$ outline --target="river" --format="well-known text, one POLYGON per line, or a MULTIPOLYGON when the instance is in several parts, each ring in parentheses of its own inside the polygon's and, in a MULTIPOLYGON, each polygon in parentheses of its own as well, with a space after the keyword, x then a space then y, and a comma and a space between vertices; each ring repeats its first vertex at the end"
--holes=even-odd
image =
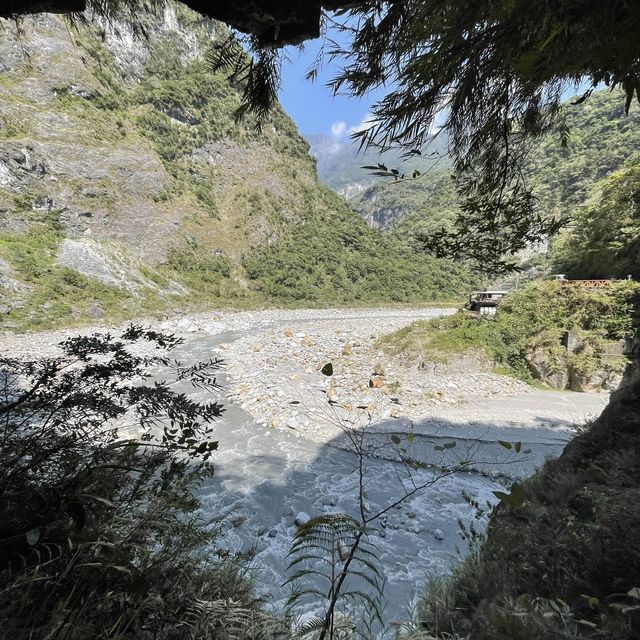
MULTIPOLYGON (((229 363, 218 379, 223 388, 216 395, 226 409, 216 428, 219 448, 214 457, 216 474, 199 492, 204 516, 223 519, 223 533, 213 551, 251 554, 256 590, 277 610, 286 602, 287 555, 296 529, 294 520, 301 511, 313 516, 331 513, 358 514, 358 456, 342 447, 345 439, 329 425, 307 425, 300 408, 326 398, 327 382, 314 366, 332 357, 342 381, 338 391, 356 400, 359 385, 378 356, 377 338, 417 320, 451 311, 434 309, 370 310, 280 310, 192 315, 149 324, 163 331, 175 331, 185 338, 175 355, 186 364, 221 355, 229 363), (291 409, 291 399, 296 397, 296 422, 284 422, 276 429, 267 413, 291 409), (346 344, 354 353, 340 356, 346 344), (246 387, 244 396, 231 390, 246 387), (251 413, 238 406, 243 401, 251 413)), ((557 456, 574 433, 573 426, 600 412, 608 400, 606 395, 534 390, 501 376, 461 371, 452 374, 402 367, 390 360, 386 364, 390 381, 399 375, 403 383, 401 411, 413 411, 412 419, 388 417, 370 426, 368 443, 374 448, 398 438, 406 445, 411 434, 410 456, 422 462, 451 464, 457 457, 474 461, 467 471, 448 476, 389 512, 385 526, 377 525, 370 535, 385 579, 386 621, 406 619, 429 577, 449 571, 466 547, 458 534, 458 519, 470 524, 474 514, 463 497, 463 492, 481 503, 496 501, 492 491, 503 490, 504 477, 526 477, 549 456, 557 456), (411 399, 425 396, 424 390, 444 389, 443 401, 412 404, 411 399), (498 440, 523 442, 520 455, 497 444, 498 440), (439 452, 434 448, 456 441, 456 447, 439 452)), ((406 466, 393 461, 394 451, 383 457, 364 458, 366 501, 370 514, 386 507, 410 487, 433 478, 429 468, 412 469, 410 478, 406 466)), ((53 355, 60 341, 73 335, 108 329, 95 327, 20 335, 6 334, 1 349, 12 356, 53 355)), ((213 399, 209 393, 188 387, 182 389, 205 402, 213 399)), ((308 609, 320 614, 318 602, 308 609)), ((380 393, 387 405, 390 397, 380 393)))
MULTIPOLYGON (((252 564, 257 591, 277 609, 282 608, 290 590, 283 584, 287 576, 287 554, 296 530, 294 520, 299 511, 313 516, 329 513, 358 514, 358 455, 335 446, 335 442, 322 443, 307 438, 297 430, 269 428, 228 400, 222 390, 220 398, 227 408, 216 429, 220 447, 214 458, 217 473, 199 492, 204 516, 225 518, 224 534, 219 541, 220 547, 232 553, 245 552, 253 556, 252 564)), ((441 479, 434 486, 416 494, 389 513, 385 527, 378 525, 371 535, 385 580, 386 619, 406 619, 429 576, 449 571, 466 547, 458 534, 458 521, 471 522, 474 514, 463 497, 463 492, 482 503, 496 501, 492 492, 505 489, 497 474, 521 477, 528 474, 548 455, 557 456, 571 434, 565 419, 553 420, 553 403, 582 403, 590 410, 605 403, 602 398, 595 402, 584 394, 558 394, 535 391, 549 399, 551 408, 536 424, 519 427, 516 419, 506 425, 492 424, 491 411, 499 413, 500 399, 493 399, 487 409, 488 422, 456 424, 439 419, 431 430, 419 429, 413 446, 425 462, 436 462, 441 454, 431 453, 439 443, 457 441, 458 447, 452 451, 472 453, 480 460, 473 469, 441 479), (531 451, 525 456, 507 451, 495 442, 499 439, 523 442, 522 448, 531 451), (506 458, 511 464, 495 465, 506 458)), ((433 477, 434 471, 424 468, 412 469, 409 477, 406 465, 378 457, 367 457, 364 461, 366 500, 370 512, 376 512, 397 499, 414 482, 419 484, 433 477)), ((226 331, 215 335, 189 334, 178 355, 185 364, 215 355, 220 345, 233 342, 243 333, 226 331)), ((540 413, 540 398, 536 395, 525 400, 540 413)), ((378 424, 376 438, 387 438, 388 430, 378 424)), ((203 391, 191 391, 197 398, 212 400, 203 391)), ((223 388, 229 385, 223 370, 220 377, 223 388)))

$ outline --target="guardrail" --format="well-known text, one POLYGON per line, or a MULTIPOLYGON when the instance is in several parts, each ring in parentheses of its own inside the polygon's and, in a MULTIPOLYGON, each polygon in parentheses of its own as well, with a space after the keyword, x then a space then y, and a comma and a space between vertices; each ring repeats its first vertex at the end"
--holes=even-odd
POLYGON ((617 281, 613 280, 603 279, 594 279, 574 280, 562 279, 557 281, 566 286, 584 286, 593 288, 598 287, 608 286, 617 281))

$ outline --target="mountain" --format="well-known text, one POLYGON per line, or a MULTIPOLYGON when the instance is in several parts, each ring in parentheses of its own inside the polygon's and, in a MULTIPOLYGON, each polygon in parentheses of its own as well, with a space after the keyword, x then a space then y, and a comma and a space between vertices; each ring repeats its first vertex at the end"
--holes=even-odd
POLYGON ((19 31, 8 21, 0 33, 0 287, 1 324, 9 328, 39 328, 103 317, 114 319, 202 306, 419 301, 455 297, 473 284, 470 274, 459 266, 415 253, 402 241, 375 232, 343 200, 319 181, 309 147, 279 106, 259 133, 250 119, 237 123, 232 114, 241 102, 242 87, 233 84, 224 72, 212 72, 205 57, 213 42, 226 36, 226 28, 176 4, 160 14, 146 16, 145 37, 133 32, 127 24, 77 20, 71 27, 56 15, 42 15, 24 20, 19 31))
MULTIPOLYGON (((594 185, 600 180, 621 168, 626 160, 640 147, 640 107, 633 105, 627 118, 624 113, 624 92, 607 90, 596 92, 582 104, 575 105, 568 101, 564 106, 570 137, 566 148, 561 146, 559 130, 544 136, 532 151, 526 170, 543 212, 569 217, 592 197, 594 185)), ((372 164, 366 155, 367 162, 353 162, 354 150, 352 145, 345 144, 332 154, 331 146, 319 146, 316 153, 315 137, 306 136, 311 143, 312 153, 317 154, 319 176, 330 186, 346 196, 353 207, 373 226, 387 230, 392 229, 403 238, 418 232, 427 232, 452 218, 457 209, 458 201, 450 174, 450 164, 443 160, 417 180, 399 184, 389 180, 372 178, 355 165, 372 164)), ((391 157, 386 164, 401 167, 395 158, 391 157)), ((446 141, 441 139, 439 152, 446 151, 446 141)))
MULTIPOLYGON (((392 150, 381 154, 373 149, 359 149, 358 144, 349 139, 332 137, 324 134, 306 134, 305 138, 309 144, 311 155, 316 158, 319 178, 332 189, 349 200, 358 201, 359 195, 378 184, 379 180, 370 171, 363 169, 363 166, 374 166, 381 162, 388 167, 397 167, 408 176, 416 169, 420 171, 447 169, 451 164, 447 154, 447 142, 443 135, 433 137, 428 145, 424 157, 405 158, 400 150, 392 150)), ((374 216, 368 217, 363 209, 360 213, 374 226, 384 228, 389 225, 385 221, 377 221, 374 216)))

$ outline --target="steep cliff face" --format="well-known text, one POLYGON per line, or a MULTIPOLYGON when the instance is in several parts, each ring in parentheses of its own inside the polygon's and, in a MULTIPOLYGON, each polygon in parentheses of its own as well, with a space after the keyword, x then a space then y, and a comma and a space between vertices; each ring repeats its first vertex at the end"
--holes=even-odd
MULTIPOLYGON (((146 37, 134 34, 126 24, 68 23, 58 16, 44 15, 23 20, 19 31, 8 23, 0 36, 0 261, 0 289, 3 324, 10 327, 43 326, 103 315, 122 316, 191 304, 218 303, 265 303, 275 290, 294 300, 319 299, 318 282, 298 291, 285 262, 280 266, 288 282, 274 289, 270 252, 282 253, 283 242, 292 253, 334 251, 333 262, 340 262, 346 236, 363 236, 362 259, 375 255, 395 262, 409 258, 408 250, 373 235, 354 212, 317 180, 314 158, 287 115, 278 107, 260 133, 249 120, 236 124, 232 114, 240 102, 241 87, 233 86, 223 73, 212 73, 206 57, 213 41, 226 35, 225 27, 176 5, 146 19, 146 37), (333 234, 324 244, 295 243, 301 229, 316 230, 312 235, 333 234)), ((444 273, 448 266, 417 257, 424 279, 421 291, 400 298, 428 299, 453 293, 460 270, 450 282, 434 283, 431 272, 444 273)), ((316 277, 330 291, 344 290, 324 258, 316 277)), ((366 299, 386 299, 398 282, 367 292, 366 299)), ((354 277, 348 276, 355 298, 361 289, 354 277)))

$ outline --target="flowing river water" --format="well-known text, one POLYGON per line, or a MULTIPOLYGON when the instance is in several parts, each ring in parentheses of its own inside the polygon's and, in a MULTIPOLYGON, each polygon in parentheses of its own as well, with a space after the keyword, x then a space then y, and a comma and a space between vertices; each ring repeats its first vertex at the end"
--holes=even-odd
MULTIPOLYGON (((330 442, 323 444, 310 440, 294 430, 270 428, 259 423, 225 397, 223 390, 219 398, 225 406, 225 412, 217 427, 219 449, 215 456, 216 474, 200 491, 202 508, 206 516, 225 517, 224 533, 218 544, 230 553, 243 552, 251 554, 257 590, 278 609, 284 605, 290 590, 283 584, 287 576, 287 554, 296 530, 295 519, 299 511, 313 516, 330 513, 358 514, 358 456, 330 442)), ((371 538, 376 547, 379 567, 385 578, 385 615, 388 620, 405 619, 429 576, 447 572, 464 551, 465 545, 458 534, 458 520, 468 523, 473 520, 473 512, 463 497, 463 492, 482 503, 496 500, 492 492, 505 489, 498 474, 520 477, 530 473, 549 455, 558 455, 570 435, 569 429, 557 430, 552 420, 544 424, 519 428, 517 424, 506 427, 470 424, 465 428, 440 422, 437 428, 419 432, 415 446, 423 462, 438 462, 432 448, 439 443, 456 441, 459 446, 454 451, 472 453, 478 461, 472 469, 440 479, 435 485, 414 495, 399 507, 391 510, 383 525, 377 524, 371 538), (499 439, 522 442, 529 453, 516 459, 495 442, 499 439), (495 464, 509 458, 507 465, 495 464)), ((364 462, 366 501, 369 512, 376 512, 397 499, 414 482, 419 484, 434 476, 427 467, 412 470, 410 479, 405 466, 390 459, 366 457, 364 462)), ((226 331, 215 335, 190 334, 178 355, 185 364, 214 356, 219 345, 236 339, 242 334, 226 331)), ((574 402, 571 398, 547 392, 551 402, 574 402)), ((200 400, 212 400, 204 391, 189 391, 200 400)), ((527 401, 537 410, 540 400, 536 395, 527 401)), ((386 439, 388 435, 383 426, 377 432, 378 439, 386 439)), ((224 370, 218 379, 225 388, 224 370)))

